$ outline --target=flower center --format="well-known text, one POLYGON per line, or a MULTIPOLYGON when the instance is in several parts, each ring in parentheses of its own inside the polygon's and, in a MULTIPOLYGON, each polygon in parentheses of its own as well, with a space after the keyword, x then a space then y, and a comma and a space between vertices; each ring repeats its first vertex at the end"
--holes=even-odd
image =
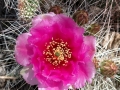
POLYGON ((65 66, 67 66, 68 60, 70 57, 71 59, 71 53, 72 55, 71 49, 70 51, 69 46, 67 42, 65 42, 61 39, 55 39, 55 41, 52 37, 52 41, 48 43, 46 43, 45 47, 46 45, 46 48, 43 52, 43 53, 45 56, 45 58, 44 59, 49 62, 53 65, 56 66, 60 65, 65 66))

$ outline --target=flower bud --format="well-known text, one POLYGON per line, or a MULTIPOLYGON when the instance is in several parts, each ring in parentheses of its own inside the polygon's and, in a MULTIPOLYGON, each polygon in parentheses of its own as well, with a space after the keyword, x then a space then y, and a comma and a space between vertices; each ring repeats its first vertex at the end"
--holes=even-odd
POLYGON ((114 61, 109 60, 105 60, 101 63, 100 68, 100 70, 101 74, 107 77, 111 77, 115 75, 117 72, 118 68, 116 64, 115 65, 114 61))
POLYGON ((92 24, 91 25, 87 30, 91 33, 96 34, 100 29, 100 25, 96 23, 92 24))
POLYGON ((78 25, 83 25, 87 23, 88 21, 88 13, 86 11, 82 10, 78 11, 73 15, 73 18, 78 25))
POLYGON ((63 11, 60 6, 54 5, 56 6, 51 7, 48 11, 49 12, 55 12, 53 13, 58 14, 63 13, 63 11))

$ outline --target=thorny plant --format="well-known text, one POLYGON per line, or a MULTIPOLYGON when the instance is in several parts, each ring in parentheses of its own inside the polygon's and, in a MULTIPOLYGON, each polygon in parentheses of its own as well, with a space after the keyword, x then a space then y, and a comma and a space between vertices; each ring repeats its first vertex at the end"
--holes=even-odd
POLYGON ((20 71, 22 67, 15 62, 14 51, 14 47, 16 39, 18 35, 28 31, 31 25, 30 21, 34 15, 40 14, 47 13, 50 8, 51 7, 55 5, 62 7, 63 13, 64 13, 69 16, 72 17, 75 12, 79 10, 86 10, 89 16, 89 22, 82 26, 86 29, 86 34, 87 33, 94 35, 97 39, 97 45, 96 43, 97 50, 95 56, 98 61, 98 65, 99 65, 105 60, 111 60, 115 62, 117 66, 118 67, 117 72, 113 77, 108 77, 101 74, 100 71, 99 66, 97 70, 96 76, 93 80, 92 84, 86 84, 86 86, 85 87, 80 89, 81 90, 120 90, 120 62, 120 30, 119 32, 120 26, 120 6, 118 2, 120 2, 119 0, 68 0, 35 0, 35 2, 32 0, 18 0, 18 2, 15 0, 4 0, 5 6, 9 12, 10 9, 15 9, 19 11, 15 12, 18 14, 18 20, 14 21, 9 21, 7 22, 11 25, 9 26, 4 23, 4 25, 8 28, 0 30, 0 67, 1 65, 0 71, 0 82, 5 83, 0 85, 0 88, 4 88, 6 90, 10 90, 8 89, 15 90, 37 90, 35 86, 31 86, 27 85, 25 81, 21 78, 20 71), (100 30, 96 33, 89 32, 89 30, 87 30, 91 25, 96 23, 100 24, 100 30), (21 1, 25 4, 19 8, 15 8, 15 4, 19 5, 20 1, 21 1), (5 71, 2 74, 1 72, 5 71))

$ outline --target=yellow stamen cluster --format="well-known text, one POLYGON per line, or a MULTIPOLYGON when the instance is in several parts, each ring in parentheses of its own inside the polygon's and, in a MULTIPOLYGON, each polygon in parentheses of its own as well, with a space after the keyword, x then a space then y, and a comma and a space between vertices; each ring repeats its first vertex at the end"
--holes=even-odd
POLYGON ((63 41, 62 39, 55 39, 55 41, 52 37, 52 41, 48 43, 46 43, 45 47, 46 45, 46 48, 43 52, 43 53, 45 56, 45 60, 51 63, 52 65, 57 66, 59 65, 66 66, 68 62, 68 59, 72 57, 71 56, 72 53, 68 47, 69 47, 68 43, 63 41))

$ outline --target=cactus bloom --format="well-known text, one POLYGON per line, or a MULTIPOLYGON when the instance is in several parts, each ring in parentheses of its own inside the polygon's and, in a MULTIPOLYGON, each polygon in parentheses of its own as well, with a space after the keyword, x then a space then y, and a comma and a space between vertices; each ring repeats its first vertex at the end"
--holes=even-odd
POLYGON ((91 82, 95 74, 95 68, 93 63, 92 60, 94 56, 95 50, 95 38, 92 36, 83 36, 84 30, 83 28, 78 26, 74 21, 74 20, 62 14, 47 13, 49 14, 44 14, 36 16, 33 20, 32 23, 32 27, 31 27, 29 32, 27 33, 20 34, 16 41, 15 52, 15 56, 16 60, 19 64, 23 66, 23 69, 21 70, 21 74, 28 84, 34 85, 38 85, 38 89, 41 90, 67 90, 70 84, 76 88, 80 88, 84 86, 86 81, 91 82))

